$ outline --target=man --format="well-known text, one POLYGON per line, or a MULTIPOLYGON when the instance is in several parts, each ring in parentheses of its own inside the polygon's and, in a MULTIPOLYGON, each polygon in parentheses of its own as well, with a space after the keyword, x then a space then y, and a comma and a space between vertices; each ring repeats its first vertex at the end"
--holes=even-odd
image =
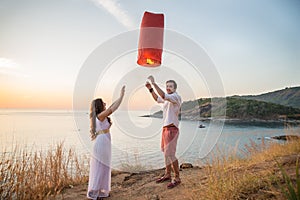
POLYGON ((179 120, 178 118, 182 101, 180 96, 176 93, 177 85, 174 80, 168 80, 166 83, 166 89, 167 93, 161 90, 159 86, 156 84, 153 76, 148 77, 151 83, 147 82, 145 86, 149 89, 149 91, 156 102, 163 103, 163 126, 161 142, 161 148, 164 153, 165 162, 166 168, 164 176, 163 176, 156 180, 156 183, 160 183, 171 180, 171 169, 173 168, 175 174, 175 178, 166 186, 170 189, 181 183, 179 175, 179 166, 178 161, 175 155, 176 151, 177 141, 179 133, 179 120), (155 93, 154 88, 156 91, 155 93))

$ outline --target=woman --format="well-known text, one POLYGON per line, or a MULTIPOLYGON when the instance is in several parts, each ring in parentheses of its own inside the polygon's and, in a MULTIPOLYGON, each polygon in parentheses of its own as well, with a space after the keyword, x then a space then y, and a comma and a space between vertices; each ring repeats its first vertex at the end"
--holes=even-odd
POLYGON ((91 139, 94 141, 90 165, 89 182, 87 196, 90 199, 96 199, 99 197, 108 197, 111 189, 111 138, 109 129, 112 123, 108 116, 112 114, 120 105, 124 96, 125 90, 125 86, 122 86, 120 97, 106 110, 106 104, 99 98, 92 101, 90 111, 90 127, 91 139))

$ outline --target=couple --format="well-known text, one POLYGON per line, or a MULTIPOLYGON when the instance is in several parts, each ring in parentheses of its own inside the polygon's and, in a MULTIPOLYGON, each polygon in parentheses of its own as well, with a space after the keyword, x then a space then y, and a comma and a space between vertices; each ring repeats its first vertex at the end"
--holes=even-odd
MULTIPOLYGON (((120 97, 106 110, 106 104, 100 99, 93 99, 90 110, 90 127, 91 139, 95 140, 93 146, 93 150, 90 162, 90 168, 88 189, 87 196, 90 199, 109 197, 109 193, 111 189, 111 146, 110 127, 112 123, 109 117, 120 105, 123 99, 125 92, 125 86, 122 86, 120 97)), ((173 80, 166 81, 166 89, 167 93, 163 92, 159 86, 155 82, 153 76, 148 77, 151 83, 147 82, 145 86, 146 86, 154 99, 159 103, 164 103, 163 108, 163 126, 161 142, 161 149, 164 153, 166 169, 164 175, 156 180, 156 183, 161 183, 166 181, 170 181, 166 187, 170 189, 176 186, 181 182, 179 175, 179 166, 177 158, 175 157, 177 141, 179 132, 178 128, 179 124, 178 116, 179 114, 181 103, 181 97, 176 93, 177 83, 173 80), (171 171, 172 167, 176 177, 171 181, 171 171)))

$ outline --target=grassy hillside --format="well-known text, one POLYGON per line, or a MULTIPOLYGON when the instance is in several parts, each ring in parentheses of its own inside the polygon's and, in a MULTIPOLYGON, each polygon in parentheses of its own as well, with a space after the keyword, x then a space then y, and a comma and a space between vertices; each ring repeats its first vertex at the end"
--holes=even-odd
MULTIPOLYGON (((266 120, 271 119, 278 119, 284 115, 289 116, 293 116, 300 113, 300 109, 285 106, 277 104, 253 100, 244 99, 231 97, 226 97, 226 118, 249 119, 262 119, 266 120)), ((225 109, 224 99, 214 99, 212 104, 211 99, 201 99, 197 100, 188 102, 184 102, 182 106, 182 119, 195 119, 202 117, 211 117, 212 113, 212 109, 214 109, 214 117, 224 116, 224 112, 221 111, 225 109)))
MULTIPOLYGON (((275 120, 286 117, 297 119, 300 114, 300 109, 281 105, 277 104, 254 100, 232 97, 227 97, 225 102, 225 98, 214 98, 213 101, 209 98, 183 102, 181 109, 181 119, 194 120, 199 120, 203 118, 212 117, 222 117, 226 116, 226 118, 238 119, 249 120, 254 119, 271 120, 275 120), (213 109, 213 115, 211 114, 213 109)), ((153 114, 152 117, 162 117, 162 110, 153 114)))
MULTIPOLYGON (((181 119, 194 120, 200 120, 201 118, 214 117, 222 117, 226 116, 228 118, 249 120, 250 119, 254 119, 271 120, 282 119, 286 117, 290 119, 300 119, 300 87, 295 87, 291 88, 286 88, 282 90, 275 91, 259 95, 238 96, 226 97, 226 102, 224 98, 204 98, 191 101, 183 102, 181 109, 181 119)), ((153 117, 162 117, 162 110, 151 115, 153 117)))
POLYGON ((257 100, 262 101, 274 103, 286 106, 290 106, 296 108, 300 108, 300 87, 289 87, 291 88, 287 88, 280 90, 271 92, 259 95, 255 95, 239 96, 235 96, 237 97, 245 99, 257 100))
POLYGON ((277 119, 281 116, 284 115, 291 116, 296 114, 300 114, 300 109, 292 108, 294 107, 289 107, 273 103, 264 102, 255 100, 251 100, 234 98, 229 98, 228 96, 227 101, 226 116, 232 118, 253 119, 251 118, 264 119, 277 119))

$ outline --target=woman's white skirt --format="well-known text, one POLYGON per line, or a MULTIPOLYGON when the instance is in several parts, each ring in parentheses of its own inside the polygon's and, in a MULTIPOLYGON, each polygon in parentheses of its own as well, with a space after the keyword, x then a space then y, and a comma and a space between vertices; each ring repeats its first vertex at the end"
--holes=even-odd
POLYGON ((108 196, 111 189, 111 138, 110 133, 106 133, 108 134, 102 134, 98 135, 94 141, 92 153, 90 161, 90 165, 89 180, 87 196, 90 199, 97 199, 97 197, 106 197, 108 196))

